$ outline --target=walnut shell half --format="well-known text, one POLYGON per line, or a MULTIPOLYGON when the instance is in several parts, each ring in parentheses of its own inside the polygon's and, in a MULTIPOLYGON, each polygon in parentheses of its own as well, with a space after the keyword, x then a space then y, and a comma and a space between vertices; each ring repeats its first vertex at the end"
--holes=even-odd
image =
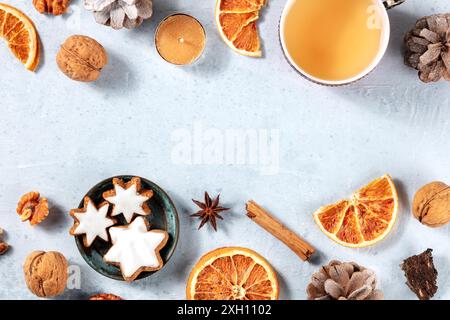
POLYGON ((422 223, 431 227, 439 227, 449 222, 450 222, 450 187, 445 183, 436 181, 428 184, 419 189, 415 195, 413 201, 413 215, 422 223))
POLYGON ((68 77, 74 80, 84 82, 91 82, 97 80, 103 67, 108 63, 108 57, 106 52, 102 45, 95 40, 89 37, 80 35, 73 35, 66 40, 62 45, 60 50, 57 55, 56 60, 61 71, 68 77))

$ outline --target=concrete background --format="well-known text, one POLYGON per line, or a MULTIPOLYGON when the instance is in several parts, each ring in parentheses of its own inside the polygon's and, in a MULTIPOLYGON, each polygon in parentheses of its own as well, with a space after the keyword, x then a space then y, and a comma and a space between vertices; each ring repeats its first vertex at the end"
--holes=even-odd
MULTIPOLYGON (((433 247, 440 288, 435 299, 450 299, 449 226, 438 229, 427 228, 412 218, 410 204, 415 191, 424 184, 433 180, 450 181, 449 84, 444 82, 426 85, 419 82, 415 71, 403 65, 402 38, 419 17, 435 13, 450 12, 450 6, 446 0, 410 0, 390 12, 392 35, 388 51, 380 66, 366 78, 350 86, 335 88, 318 86, 303 79, 286 62, 278 42, 278 21, 285 1, 272 0, 264 11, 260 27, 264 48, 264 59, 251 59, 234 54, 219 38, 213 18, 214 1, 155 0, 153 18, 136 31, 116 31, 96 24, 91 13, 82 9, 80 0, 73 0, 71 15, 53 18, 38 14, 29 2, 4 1, 20 8, 35 21, 43 43, 43 61, 36 75, 28 72, 12 57, 3 43, 0 47, 0 106, 0 224, 7 232, 6 240, 13 246, 9 253, 0 258, 0 299, 28 299, 34 297, 26 288, 21 267, 27 255, 34 250, 58 250, 81 270, 81 289, 67 291, 61 298, 84 299, 91 293, 111 292, 129 299, 184 299, 186 279, 191 268, 201 255, 217 247, 235 245, 251 247, 269 259, 279 275, 282 299, 304 299, 306 286, 312 273, 331 259, 352 260, 376 270, 386 299, 415 299, 415 295, 408 289, 399 264, 407 257, 433 247), (68 214, 89 188, 104 178, 119 174, 136 174, 155 181, 173 197, 180 213, 181 233, 177 251, 167 266, 152 277, 130 284, 110 280, 96 273, 84 262, 68 232, 72 222, 68 214), (389 173, 394 177, 399 190, 401 209, 396 227, 384 242, 369 249, 356 250, 342 247, 329 240, 315 225, 311 215, 318 207, 350 195, 353 190, 384 173, 389 173), (173 155, 180 134, 192 134, 192 143, 210 150, 212 144, 193 134, 201 126, 203 135, 221 137, 228 131, 253 130, 261 134, 274 132, 279 135, 279 147, 273 153, 279 161, 278 170, 267 172, 261 169, 261 156, 254 164, 193 159, 192 163, 173 155), (197 64, 187 68, 171 66, 158 57, 152 41, 157 22, 173 12, 185 12, 196 16, 205 26, 208 38, 205 54, 197 64), (57 68, 55 58, 60 44, 71 34, 84 34, 96 38, 108 50, 110 62, 99 81, 91 84, 76 83, 64 77, 57 68), (313 243, 320 253, 313 263, 303 263, 291 251, 244 216, 244 203, 252 198, 271 211, 287 225, 313 243), (212 194, 221 193, 224 205, 232 207, 216 234, 208 227, 197 232, 197 221, 187 216, 195 210, 190 198, 200 199, 206 189, 212 194), (15 208, 20 195, 31 190, 39 190, 51 202, 51 216, 41 225, 33 228, 19 221, 15 208)), ((219 152, 225 148, 219 144, 219 152)))

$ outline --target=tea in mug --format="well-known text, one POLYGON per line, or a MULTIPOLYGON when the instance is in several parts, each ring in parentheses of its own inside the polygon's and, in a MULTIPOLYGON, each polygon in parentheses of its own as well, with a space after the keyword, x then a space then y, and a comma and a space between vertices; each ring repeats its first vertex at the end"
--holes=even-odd
POLYGON ((286 13, 281 36, 286 50, 295 64, 306 73, 321 80, 332 81, 338 81, 350 79, 364 72, 376 59, 381 47, 383 27, 384 22, 381 15, 382 5, 379 0, 292 0, 291 5, 286 13))

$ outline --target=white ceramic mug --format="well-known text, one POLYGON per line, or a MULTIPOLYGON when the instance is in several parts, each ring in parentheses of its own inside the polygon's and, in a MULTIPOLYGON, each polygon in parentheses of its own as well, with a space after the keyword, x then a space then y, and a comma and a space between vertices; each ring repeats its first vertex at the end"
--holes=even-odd
MULTIPOLYGON (((334 81, 321 79, 314 76, 303 70, 293 59, 287 49, 284 38, 286 20, 287 16, 296 0, 288 0, 288 1, 284 8, 281 16, 279 29, 281 46, 288 61, 292 66, 295 69, 302 75, 309 80, 319 84, 331 86, 336 86, 348 84, 358 80, 364 77, 372 71, 380 62, 386 52, 390 36, 390 25, 387 10, 404 2, 406 0, 377 0, 378 10, 381 19, 382 27, 381 42, 376 56, 372 62, 360 73, 348 79, 334 81)), ((316 0, 309 0, 314 1, 316 0)))

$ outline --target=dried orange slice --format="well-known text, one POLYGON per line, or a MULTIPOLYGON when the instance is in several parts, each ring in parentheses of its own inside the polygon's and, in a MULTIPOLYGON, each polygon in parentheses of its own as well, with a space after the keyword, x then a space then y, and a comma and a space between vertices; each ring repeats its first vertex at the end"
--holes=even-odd
POLYGON ((345 246, 358 248, 370 246, 382 240, 391 230, 396 220, 398 209, 398 198, 396 189, 392 179, 389 175, 386 175, 373 181, 353 194, 351 200, 342 200, 330 205, 322 207, 314 213, 314 219, 324 233, 333 240, 340 244, 345 246))
POLYGON ((4 38, 7 42, 9 47, 13 53, 24 65, 28 70, 33 71, 36 69, 39 63, 40 55, 40 47, 38 35, 33 23, 26 15, 19 10, 6 4, 0 3, 0 37, 4 38))
POLYGON ((257 253, 247 248, 235 247, 228 247, 214 250, 203 256, 193 269, 189 277, 187 284, 187 300, 274 300, 278 299, 279 293, 279 287, 276 275, 269 263, 261 256, 257 253))
POLYGON ((266 3, 266 0, 217 0, 215 14, 216 21, 220 34, 227 45, 237 52, 243 55, 255 57, 261 57, 261 48, 256 22, 259 17, 259 12, 266 3))

